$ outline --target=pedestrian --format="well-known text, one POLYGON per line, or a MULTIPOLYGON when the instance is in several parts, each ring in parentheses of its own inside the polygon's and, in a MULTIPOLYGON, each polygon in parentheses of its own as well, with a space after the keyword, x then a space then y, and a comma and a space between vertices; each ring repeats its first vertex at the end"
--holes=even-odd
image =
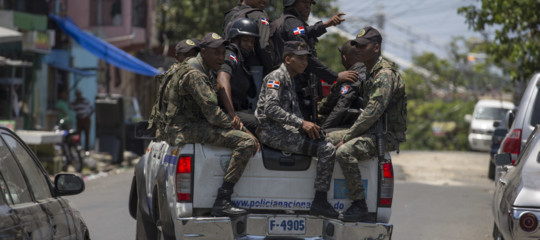
POLYGON ((171 73, 172 80, 165 86, 169 101, 166 107, 165 120, 166 125, 165 132, 167 142, 171 145, 182 145, 190 143, 200 143, 232 148, 232 155, 221 186, 218 190, 217 196, 211 212, 212 216, 227 216, 234 217, 247 214, 247 210, 238 207, 230 200, 235 185, 241 176, 250 158, 258 149, 258 144, 254 136, 246 132, 245 127, 241 130, 233 129, 232 122, 228 115, 224 113, 218 105, 216 90, 216 79, 212 72, 220 69, 223 63, 225 54, 225 46, 229 43, 216 33, 207 33, 200 42, 201 50, 197 57, 189 59, 182 64, 177 71, 171 73))
POLYGON ((254 133, 258 123, 253 114, 255 106, 251 107, 248 97, 252 98, 256 97, 257 92, 252 75, 247 68, 247 55, 253 51, 256 39, 259 37, 257 25, 251 20, 246 18, 237 18, 231 25, 228 35, 230 43, 226 48, 225 59, 224 63, 218 71, 217 81, 218 87, 218 92, 222 105, 229 116, 233 121, 233 127, 244 125, 251 133, 254 133))
MULTIPOLYGON (((223 24, 223 29, 225 36, 229 33, 230 24, 239 18, 247 18, 255 22, 258 28, 258 33, 259 37, 255 43, 254 50, 246 57, 248 64, 247 69, 251 71, 253 67, 257 67, 262 66, 263 70, 260 79, 254 79, 257 81, 262 81, 262 75, 265 75, 272 70, 272 52, 269 45, 270 29, 270 20, 265 10, 268 0, 239 0, 238 4, 232 9, 225 13, 223 24)), ((229 40, 231 36, 226 36, 229 40)))
POLYGON ((197 56, 197 55, 200 50, 197 39, 185 39, 181 41, 176 44, 175 49, 175 59, 176 59, 178 63, 182 63, 185 59, 197 56))
POLYGON ((75 111, 76 115, 76 120, 77 130, 81 136, 84 131, 84 150, 87 151, 89 150, 89 139, 91 123, 91 117, 95 110, 94 106, 90 102, 90 101, 83 97, 81 90, 77 88, 76 93, 76 98, 74 102, 72 102, 70 107, 75 111))
POLYGON ((360 57, 355 47, 351 44, 353 40, 349 40, 342 45, 339 49, 343 66, 348 70, 355 71, 358 73, 359 79, 353 83, 349 82, 335 83, 331 88, 330 94, 319 103, 318 111, 322 129, 339 128, 350 128, 358 116, 359 110, 363 107, 362 102, 361 89, 366 79, 366 68, 364 63, 360 62, 360 57))
POLYGON ((345 13, 339 13, 334 16, 324 23, 320 21, 311 26, 307 23, 311 10, 311 6, 316 2, 313 0, 283 0, 284 9, 284 13, 280 18, 284 18, 281 30, 280 35, 284 42, 289 41, 304 41, 309 47, 310 55, 306 71, 300 74, 294 79, 300 108, 305 119, 311 119, 311 121, 316 121, 316 116, 313 111, 317 96, 322 90, 319 78, 330 84, 337 82, 349 81, 353 82, 358 79, 358 74, 354 71, 345 71, 337 73, 326 66, 317 58, 317 53, 315 47, 319 37, 326 33, 328 27, 339 25, 342 22, 346 20, 342 18, 345 13), (311 74, 317 75, 312 78, 311 74))
POLYGON ((68 128, 68 129, 72 129, 73 127, 73 120, 75 119, 69 105, 68 98, 68 94, 67 90, 60 90, 60 92, 57 100, 54 106, 54 110, 58 113, 58 121, 63 121, 64 126, 68 128))
POLYGON ((297 74, 301 74, 308 65, 309 51, 306 43, 299 41, 290 41, 284 43, 284 61, 278 69, 267 75, 264 79, 265 85, 261 90, 255 114, 260 123, 257 134, 261 142, 273 148, 292 153, 314 156, 318 157, 317 166, 317 172, 314 186, 315 190, 315 196, 310 208, 310 214, 332 218, 337 218, 339 214, 327 201, 327 191, 329 190, 334 166, 334 158, 335 148, 329 141, 321 138, 320 127, 314 123, 303 119, 297 100, 296 94, 292 80, 297 74))
POLYGON ((407 128, 406 119, 406 106, 407 100, 405 92, 405 84, 398 71, 397 66, 381 57, 381 49, 382 37, 376 29, 371 27, 365 27, 351 43, 359 51, 360 61, 366 65, 367 79, 363 92, 363 101, 364 109, 350 129, 329 133, 328 136, 336 147, 336 159, 339 163, 345 177, 346 185, 349 190, 349 198, 353 201, 351 205, 342 215, 344 221, 370 221, 365 198, 365 190, 362 183, 358 163, 371 158, 377 155, 376 136, 375 124, 381 119, 385 120, 384 146, 387 151, 399 150, 399 144, 405 141, 405 132, 407 128))

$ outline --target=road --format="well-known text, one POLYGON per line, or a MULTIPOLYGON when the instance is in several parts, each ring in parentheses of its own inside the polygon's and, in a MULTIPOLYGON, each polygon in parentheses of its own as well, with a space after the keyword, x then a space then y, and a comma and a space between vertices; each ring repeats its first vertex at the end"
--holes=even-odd
MULTIPOLYGON (((393 240, 424 239, 491 239, 493 219, 491 212, 491 198, 493 190, 493 183, 487 179, 488 154, 472 152, 427 152, 405 151, 398 155, 392 154, 396 179, 391 222, 394 226, 393 240)), ((135 239, 135 220, 130 217, 127 206, 132 173, 132 169, 120 169, 108 176, 86 181, 86 189, 82 194, 68 197, 72 204, 79 209, 89 228, 92 239, 135 239)))

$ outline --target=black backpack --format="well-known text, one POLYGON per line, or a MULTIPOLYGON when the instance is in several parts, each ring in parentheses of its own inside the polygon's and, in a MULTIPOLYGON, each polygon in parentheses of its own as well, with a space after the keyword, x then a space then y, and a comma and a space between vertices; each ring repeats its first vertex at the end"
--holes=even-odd
POLYGON ((294 15, 286 14, 282 14, 279 18, 275 20, 270 23, 270 31, 269 44, 272 54, 272 69, 276 70, 280 66, 283 61, 283 54, 284 40, 281 35, 282 29, 283 24, 287 18, 295 17, 294 15))

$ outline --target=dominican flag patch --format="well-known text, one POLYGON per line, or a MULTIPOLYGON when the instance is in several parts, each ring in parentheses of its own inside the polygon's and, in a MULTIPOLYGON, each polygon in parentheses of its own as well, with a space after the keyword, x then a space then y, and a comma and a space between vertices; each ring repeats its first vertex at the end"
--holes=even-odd
POLYGON ((342 86, 340 92, 342 95, 343 95, 349 92, 350 88, 350 86, 342 86))
POLYGON ((296 27, 298 28, 294 28, 293 31, 294 35, 296 35, 305 34, 305 30, 304 27, 296 27))
POLYGON ((279 89, 280 83, 279 81, 270 80, 269 82, 268 80, 267 87, 268 88, 279 89))
POLYGON ((238 63, 237 57, 233 54, 230 54, 229 58, 236 64, 238 63))
POLYGON ((261 23, 264 25, 269 25, 269 21, 265 18, 261 18, 261 23))

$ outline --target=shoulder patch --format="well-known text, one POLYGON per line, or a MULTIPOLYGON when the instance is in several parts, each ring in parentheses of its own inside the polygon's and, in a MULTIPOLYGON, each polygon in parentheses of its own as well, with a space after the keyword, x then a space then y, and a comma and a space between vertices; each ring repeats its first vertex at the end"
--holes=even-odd
POLYGON ((344 95, 350 91, 350 86, 344 85, 346 86, 342 86, 340 92, 343 96, 344 95))
POLYGON ((229 55, 229 59, 232 60, 236 65, 238 62, 237 57, 233 54, 232 53, 229 55))
POLYGON ((305 30, 304 27, 296 27, 298 28, 294 28, 293 31, 294 35, 296 35, 305 34, 305 30))
POLYGON ((278 89, 279 89, 280 85, 280 82, 279 81, 271 80, 269 82, 268 80, 267 87, 267 88, 278 89))
POLYGON ((267 19, 263 17, 262 19, 261 17, 261 23, 264 25, 269 25, 270 24, 268 20, 267 19))

